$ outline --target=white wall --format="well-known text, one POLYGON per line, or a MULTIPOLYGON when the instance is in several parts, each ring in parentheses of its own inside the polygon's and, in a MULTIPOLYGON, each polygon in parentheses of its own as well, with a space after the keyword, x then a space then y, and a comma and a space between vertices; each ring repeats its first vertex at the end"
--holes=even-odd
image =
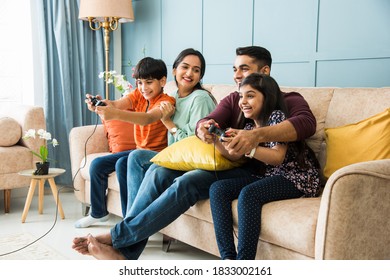
POLYGON ((34 92, 34 70, 33 66, 32 31, 30 4, 30 0, 2 0, 2 8, 0 11, 0 32, 2 39, 0 43, 0 74, 0 102, 17 102, 27 104, 36 104, 34 92))

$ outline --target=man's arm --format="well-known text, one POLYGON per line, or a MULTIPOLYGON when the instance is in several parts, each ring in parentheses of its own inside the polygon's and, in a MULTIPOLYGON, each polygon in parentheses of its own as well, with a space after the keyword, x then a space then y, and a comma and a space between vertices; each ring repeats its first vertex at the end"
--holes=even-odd
POLYGON ((306 100, 298 93, 292 92, 284 95, 290 116, 288 120, 282 122, 274 126, 264 127, 258 128, 251 131, 237 130, 231 130, 231 134, 235 135, 231 142, 229 144, 232 153, 243 154, 247 153, 253 148, 258 146, 259 143, 268 142, 291 142, 299 140, 303 140, 313 135, 316 130, 316 120, 306 100))

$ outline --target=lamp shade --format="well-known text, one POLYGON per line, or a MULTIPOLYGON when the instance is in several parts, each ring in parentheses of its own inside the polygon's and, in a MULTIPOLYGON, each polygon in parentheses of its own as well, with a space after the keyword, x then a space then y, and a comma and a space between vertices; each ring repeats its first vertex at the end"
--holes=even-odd
POLYGON ((99 21, 104 21, 104 17, 115 17, 119 18, 119 22, 129 22, 134 21, 134 14, 132 6, 132 0, 80 0, 79 15, 79 19, 88 20, 88 17, 92 17, 99 21))

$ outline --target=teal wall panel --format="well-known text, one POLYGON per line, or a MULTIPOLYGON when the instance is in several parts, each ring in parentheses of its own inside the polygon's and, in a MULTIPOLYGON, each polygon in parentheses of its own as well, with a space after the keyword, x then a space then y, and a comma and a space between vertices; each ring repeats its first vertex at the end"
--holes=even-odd
POLYGON ((271 69, 271 76, 275 78, 278 82, 280 86, 293 86, 306 87, 313 86, 314 75, 312 70, 314 65, 308 62, 299 62, 281 63, 275 62, 271 69))
POLYGON ((163 0, 162 5, 162 58, 170 68, 178 54, 183 50, 190 47, 202 51, 202 0, 163 0), (177 11, 189 11, 185 13, 181 13, 177 11))
POLYGON ((236 47, 252 45, 253 11, 253 0, 204 0, 203 37, 203 50, 207 63, 212 64, 232 64, 234 60, 236 47))
POLYGON ((216 84, 214 83, 223 84, 234 84, 232 63, 230 64, 218 65, 208 64, 206 70, 206 74, 203 80, 204 85, 205 84, 216 84))
POLYGON ((318 32, 318 52, 323 53, 329 56, 336 55, 341 55, 345 57, 358 56, 372 56, 389 55, 390 45, 390 0, 328 0, 326 1, 320 1, 320 8, 318 32))
POLYGON ((160 0, 144 0, 142 1, 133 1, 133 8, 135 16, 135 21, 131 23, 122 24, 122 71, 129 77, 131 77, 131 68, 141 59, 145 56, 149 56, 157 58, 161 58, 161 42, 162 38, 161 29, 161 5, 160 0), (131 63, 131 66, 127 64, 131 63))
POLYGON ((307 0, 296 0, 292 2, 288 0, 271 1, 267 0, 255 0, 254 13, 254 44, 263 46, 270 50, 275 62, 303 61, 307 61, 313 58, 316 46, 316 32, 317 10, 318 10, 317 1, 307 0))
POLYGON ((350 87, 386 87, 390 86, 390 58, 385 59, 365 59, 359 60, 319 61, 317 67, 317 76, 318 74, 317 86, 327 86, 350 87))
POLYGON ((271 73, 282 86, 354 86, 369 87, 390 86, 390 0, 384 0, 280 0, 276 1, 266 0, 133 0, 136 22, 123 25, 122 34, 123 63, 124 69, 128 69, 125 64, 129 60, 135 63, 142 57, 142 49, 146 46, 146 55, 162 57, 170 68, 179 51, 187 47, 192 47, 203 52, 207 63, 207 68, 203 83, 232 83, 232 68, 236 48, 253 44, 264 46, 270 50, 274 61, 271 73))

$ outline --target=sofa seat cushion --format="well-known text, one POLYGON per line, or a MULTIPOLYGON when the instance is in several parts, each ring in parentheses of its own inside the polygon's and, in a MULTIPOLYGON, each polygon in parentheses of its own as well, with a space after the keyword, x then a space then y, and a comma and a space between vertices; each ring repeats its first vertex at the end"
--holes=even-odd
POLYGON ((0 147, 0 159, 1 157, 0 165, 0 169, 2 174, 13 173, 17 173, 23 170, 31 169, 32 159, 33 156, 29 149, 23 146, 16 145, 9 147, 0 147))
MULTIPOLYGON (((320 202, 320 198, 301 198, 272 202, 264 205, 262 212, 262 218, 260 240, 277 245, 297 252, 305 255, 314 259, 315 241, 315 237, 316 227, 320 202)), ((198 219, 212 223, 212 219, 209 200, 202 200, 189 209, 185 214, 198 218, 198 219)), ((238 219, 237 210, 237 199, 233 203, 233 212, 234 226, 237 233, 237 223, 238 219)))
MULTIPOLYGON (((80 168, 81 168, 80 173, 83 179, 89 182, 90 182, 90 175, 89 171, 90 167, 91 164, 94 159, 102 156, 110 154, 111 153, 105 152, 101 153, 96 153, 87 155, 87 161, 84 167, 84 160, 81 161, 80 168)), ((115 190, 119 192, 119 184, 115 172, 114 172, 109 175, 108 182, 109 189, 111 189, 115 190)))
POLYGON ((22 129, 19 123, 14 119, 6 116, 1 116, 0 114, 0 146, 3 147, 7 147, 15 145, 18 143, 22 136, 22 129))

